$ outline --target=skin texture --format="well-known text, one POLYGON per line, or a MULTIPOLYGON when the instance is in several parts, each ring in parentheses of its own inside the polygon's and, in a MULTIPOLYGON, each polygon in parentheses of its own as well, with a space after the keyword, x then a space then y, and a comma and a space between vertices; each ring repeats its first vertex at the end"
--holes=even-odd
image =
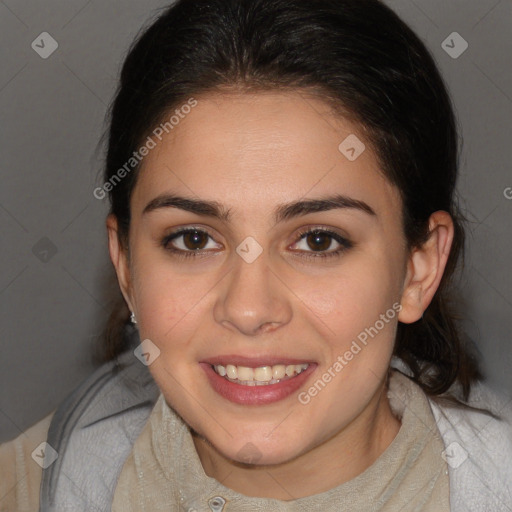
POLYGON ((384 177, 367 140, 365 152, 351 162, 337 148, 350 133, 365 142, 364 130, 332 113, 322 100, 298 92, 218 93, 198 97, 198 104, 145 158, 132 198, 128 256, 118 242, 116 218, 107 217, 110 253, 124 297, 137 318, 141 339, 150 339, 162 352, 149 368, 167 402, 192 427, 195 445, 206 474, 244 495, 290 500, 326 491, 362 473, 385 451, 398 432, 401 422, 392 415, 386 395, 386 383, 398 320, 408 323, 418 320, 432 299, 444 271, 453 236, 452 218, 445 212, 435 212, 430 219, 431 238, 422 248, 408 249, 402 227, 399 191, 384 177), (239 405, 228 401, 211 388, 198 361, 223 354, 287 356, 319 364, 300 392, 308 389, 349 347, 358 334, 374 324, 395 303, 403 309, 306 405, 295 394, 269 405, 239 405), (301 199, 321 198, 336 192, 367 203, 377 215, 350 208, 316 212, 274 224, 273 211, 278 205, 301 199), (232 219, 228 222, 170 207, 142 213, 147 203, 165 192, 219 202, 230 210, 232 219), (181 227, 197 227, 209 232, 194 246, 182 236, 169 244, 184 251, 201 245, 203 257, 178 258, 160 244, 166 235, 181 227), (337 257, 314 257, 319 251, 334 252, 341 244, 328 237, 318 241, 298 237, 301 228, 327 228, 347 238, 353 245, 337 257), (254 238, 264 251, 251 263, 245 262, 235 250, 248 235, 254 238), (259 458, 254 465, 241 464, 251 442, 259 458))

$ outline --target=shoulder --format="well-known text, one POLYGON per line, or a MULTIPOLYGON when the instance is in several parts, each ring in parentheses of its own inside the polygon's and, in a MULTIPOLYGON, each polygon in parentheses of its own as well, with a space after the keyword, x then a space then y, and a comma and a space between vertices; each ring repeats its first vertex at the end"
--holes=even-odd
POLYGON ((485 409, 500 417, 496 419, 485 413, 466 408, 459 408, 443 405, 436 401, 429 401, 445 446, 445 450, 442 455, 448 463, 452 493, 452 510, 507 510, 507 506, 512 503, 512 442, 512 398, 482 382, 473 385, 468 404, 479 409, 485 409))
POLYGON ((55 410, 14 439, 0 445, 0 512, 9 511, 30 512, 39 510, 39 494, 42 476, 43 461, 45 445, 39 446, 46 441, 49 427, 55 412, 55 410))
POLYGON ((438 424, 445 429, 446 436, 456 437, 468 443, 469 447, 486 451, 495 451, 500 454, 499 461, 505 453, 512 455, 512 396, 508 396, 483 382, 478 382, 473 385, 467 404, 475 408, 482 409, 482 411, 466 408, 443 405, 436 401, 431 401, 438 424), (483 411, 491 411, 498 418, 495 418, 483 411))
POLYGON ((109 506, 116 481, 125 460, 129 455, 133 445, 145 424, 158 397, 159 390, 147 367, 134 353, 131 347, 114 359, 102 365, 73 391, 59 406, 51 423, 48 433, 48 442, 58 453, 57 461, 43 472, 40 494, 41 505, 44 510, 89 510, 92 501, 97 508, 106 510, 109 506))

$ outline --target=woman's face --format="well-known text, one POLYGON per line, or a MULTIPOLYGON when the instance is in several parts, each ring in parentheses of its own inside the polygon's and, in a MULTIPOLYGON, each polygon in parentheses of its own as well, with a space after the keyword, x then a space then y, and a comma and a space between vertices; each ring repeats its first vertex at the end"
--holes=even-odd
POLYGON ((356 426, 382 389, 391 359, 407 266, 407 249, 402 229, 400 193, 381 174, 377 161, 363 134, 352 123, 334 116, 323 101, 297 93, 266 93, 251 94, 229 93, 197 97, 197 105, 170 130, 146 157, 131 201, 130 259, 124 293, 138 320, 141 340, 149 339, 161 352, 148 367, 167 401, 195 431, 208 440, 225 458, 276 465, 306 453, 343 431, 357 438, 356 426), (216 371, 247 380, 256 379, 261 386, 235 383, 218 374, 212 366, 223 366, 216 371), (178 230, 196 228, 200 233, 175 235, 178 230), (295 364, 309 365, 297 376, 295 364), (178 204, 165 196, 187 198, 178 204), (318 234, 300 235, 315 229, 318 234), (280 382, 268 385, 269 377, 280 382))

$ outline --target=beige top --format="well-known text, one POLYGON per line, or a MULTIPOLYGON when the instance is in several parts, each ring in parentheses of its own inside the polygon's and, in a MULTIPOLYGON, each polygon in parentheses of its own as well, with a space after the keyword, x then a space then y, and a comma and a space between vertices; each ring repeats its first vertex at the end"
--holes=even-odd
POLYGON ((42 452, 37 449, 42 442, 46 441, 51 420, 55 411, 54 411, 11 441, 0 445, 0 512, 37 512, 39 508, 39 494, 42 476, 42 467, 35 461, 42 460, 36 456, 42 452), (30 454, 35 450, 34 459, 30 454))
POLYGON ((150 416, 123 467, 115 490, 112 512, 147 511, 155 512, 177 510, 192 512, 230 511, 247 512, 321 511, 422 512, 449 512, 449 486, 448 467, 441 455, 444 445, 427 398, 419 386, 398 371, 392 370, 388 395, 392 411, 401 421, 401 428, 393 441, 375 462, 357 477, 326 492, 290 501, 249 497, 231 490, 205 474, 195 448, 189 428, 167 404, 161 393, 150 416))

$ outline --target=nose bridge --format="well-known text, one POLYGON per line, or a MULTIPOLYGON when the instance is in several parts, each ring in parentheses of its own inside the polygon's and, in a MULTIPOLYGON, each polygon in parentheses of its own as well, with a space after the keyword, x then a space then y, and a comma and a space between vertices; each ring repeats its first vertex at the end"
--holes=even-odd
POLYGON ((275 328, 289 321, 291 314, 290 306, 279 280, 269 266, 268 255, 264 250, 254 260, 246 259, 238 254, 233 254, 233 267, 229 277, 226 281, 215 307, 215 318, 219 323, 233 327, 247 335, 254 335, 263 328, 275 328))

